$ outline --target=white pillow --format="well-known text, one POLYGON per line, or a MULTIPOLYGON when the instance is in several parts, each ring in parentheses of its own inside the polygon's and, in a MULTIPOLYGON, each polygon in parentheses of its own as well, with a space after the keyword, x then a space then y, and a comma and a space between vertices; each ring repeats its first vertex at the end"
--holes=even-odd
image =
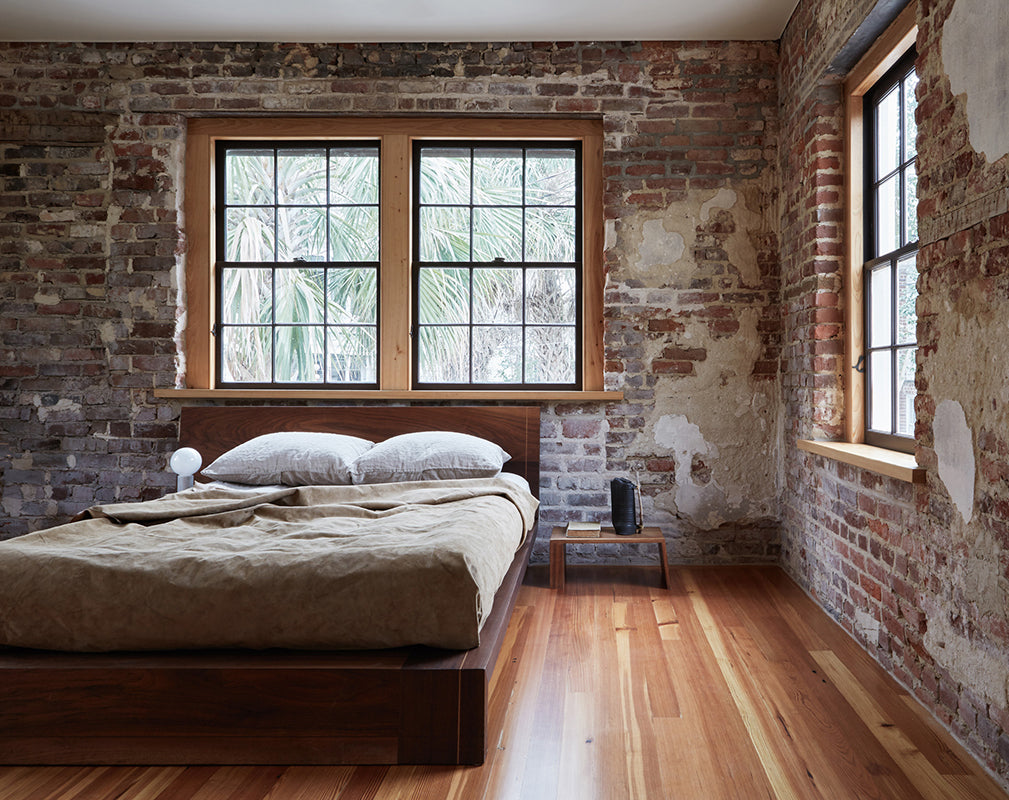
POLYGON ((351 483, 350 467, 355 460, 374 446, 373 442, 357 437, 339 434, 308 432, 277 432, 256 437, 224 453, 202 472, 204 476, 220 480, 256 485, 280 484, 293 486, 304 485, 346 485, 351 483))
POLYGON ((399 435, 379 443, 356 460, 351 469, 354 484, 365 484, 404 481, 489 477, 499 474, 502 466, 510 457, 500 446, 482 438, 462 433, 438 431, 426 431, 399 435))

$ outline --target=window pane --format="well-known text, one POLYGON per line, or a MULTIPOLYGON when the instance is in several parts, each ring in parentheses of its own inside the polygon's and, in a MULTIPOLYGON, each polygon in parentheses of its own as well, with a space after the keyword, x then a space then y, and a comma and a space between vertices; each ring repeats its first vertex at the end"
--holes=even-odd
POLYGON ((454 323, 465 324, 470 321, 469 309, 470 301, 469 269, 451 268, 426 268, 420 271, 419 282, 419 320, 420 324, 435 323, 454 323))
POLYGON ((892 433, 892 369, 891 350, 877 351, 870 354, 869 374, 870 414, 869 427, 873 430, 888 433, 892 433))
POLYGON ((421 172, 419 197, 422 204, 469 204, 471 200, 470 189, 470 149, 456 149, 426 148, 421 151, 421 172))
POLYGON ((272 293, 272 273, 271 269, 255 268, 245 269, 227 268, 222 273, 222 321, 227 324, 269 323, 271 319, 272 293))
POLYGON ((468 261, 470 257, 470 210, 466 208, 442 207, 425 207, 420 209, 420 260, 432 262, 440 261, 447 262, 468 261))
POLYGON ((234 262, 253 262, 274 261, 274 208, 228 208, 226 214, 226 260, 234 262))
POLYGON ((324 272, 322 268, 294 268, 276 270, 275 319, 276 323, 319 323, 323 321, 323 276, 324 272))
POLYGON ((369 206, 358 207, 357 206, 330 208, 330 261, 379 261, 379 211, 377 207, 369 206))
POLYGON ((479 205, 522 205, 522 194, 523 163, 521 150, 498 150, 478 149, 474 152, 473 171, 473 203, 479 205))
POLYGON ((904 244, 918 241, 917 205, 918 207, 916 166, 913 162, 906 168, 904 176, 905 218, 904 244))
POLYGON ((522 213, 520 208, 475 208, 473 212, 473 261, 490 262, 499 257, 507 262, 521 262, 522 236, 522 213))
POLYGON ((915 419, 914 402, 916 394, 915 380, 916 362, 916 348, 905 348, 897 351, 897 420, 896 431, 897 435, 913 436, 915 419))
POLYGON ((892 291, 891 268, 889 264, 885 264, 874 269, 870 275, 869 292, 870 321, 869 342, 869 347, 880 347, 892 344, 892 291))
POLYGON ((326 201, 327 162, 325 149, 308 149, 304 150, 284 149, 278 152, 277 161, 277 191, 279 204, 300 205, 324 205, 326 201))
POLYGON ((900 202, 900 175, 896 174, 887 180, 876 189, 876 256, 882 255, 893 251, 901 247, 900 236, 901 231, 900 218, 901 211, 900 202))
POLYGON ((228 382, 271 383, 271 327, 225 327, 222 331, 222 380, 228 382))
POLYGON ((896 306, 897 318, 897 344, 907 344, 916 342, 916 301, 917 295, 916 284, 918 276, 916 266, 916 254, 912 253, 900 259, 897 264, 897 302, 896 306))
POLYGON ((377 148, 357 148, 337 149, 330 150, 330 193, 329 202, 333 204, 377 204, 379 200, 379 161, 377 148))
POLYGON ((576 154, 574 150, 556 149, 532 150, 527 151, 526 172, 526 203, 530 205, 563 205, 574 206, 576 202, 576 154))
POLYGON ((912 71, 904 80, 904 111, 905 139, 903 161, 908 161, 917 155, 916 145, 917 127, 915 118, 916 102, 916 89, 918 82, 917 72, 912 71))
POLYGON ((528 327, 526 335, 526 382, 531 383, 570 383, 575 380, 574 367, 575 351, 575 332, 573 327, 528 327))
POLYGON ((225 180, 226 184, 225 199, 226 204, 257 205, 272 205, 274 201, 274 158, 272 149, 262 150, 232 150, 227 152, 225 160, 226 164, 225 180))
POLYGON ((468 383, 470 379, 469 372, 469 329, 464 327, 425 326, 420 328, 419 348, 418 381, 428 383, 468 383))
POLYGON ((321 261, 326 259, 326 212, 324 207, 282 207, 277 209, 277 261, 292 261, 298 259, 309 261, 321 261))
POLYGON ((369 327, 348 326, 350 327, 330 327, 327 332, 328 342, 327 381, 331 383, 375 383, 377 379, 377 349, 375 328, 369 327))
POLYGON ((575 324, 575 270, 569 269, 531 269, 527 271, 526 284, 526 322, 533 324, 575 324))
POLYGON ((899 87, 895 86, 892 90, 879 101, 876 106, 876 170, 875 177, 877 181, 892 172, 898 167, 901 150, 900 121, 900 96, 899 87))
POLYGON ((276 382, 316 383, 322 381, 323 353, 323 334, 324 330, 322 326, 293 326, 276 328, 274 373, 276 382))
POLYGON ((521 381, 522 351, 522 329, 518 327, 504 327, 476 326, 473 330, 473 380, 477 383, 513 383, 521 381))
POLYGON ((480 268, 473 271, 473 321, 477 323, 508 324, 520 324, 522 320, 522 273, 520 269, 496 268, 480 268))
POLYGON ((327 286, 328 298, 328 322, 338 324, 375 324, 377 316, 377 270, 373 268, 344 268, 328 270, 327 286))
POLYGON ((555 208, 527 208, 526 213, 526 245, 525 262, 573 262, 575 258, 575 209, 555 208))

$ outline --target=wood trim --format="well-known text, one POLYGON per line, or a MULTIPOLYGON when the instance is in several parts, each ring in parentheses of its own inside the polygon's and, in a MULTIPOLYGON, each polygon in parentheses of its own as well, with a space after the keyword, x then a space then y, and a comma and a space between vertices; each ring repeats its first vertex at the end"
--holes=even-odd
POLYGON ((913 455, 859 443, 832 442, 813 440, 797 440, 798 449, 910 483, 924 483, 926 472, 924 468, 919 467, 913 455))
POLYGON ((497 401, 555 401, 578 402, 601 401, 618 402, 624 399, 622 391, 461 391, 451 392, 440 390, 334 390, 210 389, 196 388, 192 389, 157 389, 153 392, 156 397, 169 399, 254 400, 410 400, 426 402, 462 400, 497 401))
POLYGON ((845 294, 845 370, 844 381, 845 425, 844 436, 847 443, 858 444, 864 442, 865 422, 865 385, 863 373, 854 369, 859 356, 864 350, 864 307, 862 269, 864 261, 864 244, 863 187, 864 159, 863 96, 903 55, 914 44, 917 34, 916 15, 917 3, 910 3, 851 70, 845 80, 846 137, 845 146, 846 237, 845 294))
POLYGON ((189 135, 203 135, 218 139, 267 139, 300 138, 340 139, 373 138, 395 135, 411 136, 417 138, 451 138, 458 137, 492 139, 527 138, 568 140, 602 134, 601 118, 562 118, 551 116, 542 118, 426 117, 362 118, 340 117, 208 117, 190 119, 188 125, 189 135))
MULTIPOLYGON (((217 140, 303 138, 340 140, 373 138, 382 142, 382 236, 380 273, 379 390, 363 391, 294 390, 294 394, 279 391, 266 395, 242 390, 242 397, 328 397, 370 399, 401 399, 411 385, 410 302, 410 168, 411 140, 433 138, 582 140, 583 144, 583 340, 582 392, 509 391, 488 393, 474 390, 451 396, 472 399, 524 398, 529 399, 614 399, 613 394, 590 398, 587 393, 602 393, 604 382, 603 251, 602 120, 597 118, 560 118, 553 116, 504 118, 403 117, 399 118, 290 117, 265 118, 257 117, 193 118, 187 123, 186 208, 186 387, 191 390, 215 392, 214 348, 211 333, 214 312, 213 283, 213 151, 217 140)), ((440 393, 409 393, 409 397, 437 398, 440 393)))
POLYGON ((408 135, 398 133, 383 137, 381 163, 381 237, 379 329, 380 350, 379 355, 380 385, 384 391, 407 391, 411 385, 411 354, 410 329, 412 304, 410 175, 411 145, 408 135))
POLYGON ((582 344, 583 348, 582 385, 583 390, 602 390, 604 367, 604 331, 603 298, 605 279, 604 267, 602 263, 604 248, 602 165, 603 153, 603 136, 599 133, 583 138, 583 293, 583 325, 582 344))
POLYGON ((185 219, 184 232, 186 247, 185 254, 186 324, 185 329, 186 385, 191 388, 209 388, 213 385, 214 365, 214 350, 210 332, 214 311, 214 283, 212 277, 214 230, 213 219, 213 143, 208 135, 193 132, 190 128, 186 144, 186 184, 184 206, 185 219))

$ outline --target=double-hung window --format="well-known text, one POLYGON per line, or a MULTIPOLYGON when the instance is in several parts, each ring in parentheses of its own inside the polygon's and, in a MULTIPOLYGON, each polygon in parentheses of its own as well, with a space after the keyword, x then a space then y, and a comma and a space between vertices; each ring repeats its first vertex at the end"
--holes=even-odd
POLYGON ((187 148, 187 385, 192 391, 241 390, 291 393, 311 389, 370 397, 468 393, 473 396, 602 391, 602 128, 597 120, 401 120, 192 120, 187 148))
POLYGON ((568 389, 577 386, 581 363, 578 350, 581 290, 580 144, 516 143, 418 142, 414 146, 414 228, 415 322, 413 339, 417 386, 429 388, 471 384, 504 387, 549 386, 568 389))
POLYGON ((282 384, 328 386, 377 386, 377 294, 379 259, 379 148, 374 144, 308 142, 270 143, 218 142, 217 171, 216 355, 218 385, 259 387, 282 384))
POLYGON ((897 450, 914 450, 916 342, 917 256, 918 251, 915 100, 916 77, 913 48, 866 93, 864 100, 865 126, 865 174, 864 183, 865 223, 863 279, 865 345, 862 362, 865 372, 865 442, 897 450))

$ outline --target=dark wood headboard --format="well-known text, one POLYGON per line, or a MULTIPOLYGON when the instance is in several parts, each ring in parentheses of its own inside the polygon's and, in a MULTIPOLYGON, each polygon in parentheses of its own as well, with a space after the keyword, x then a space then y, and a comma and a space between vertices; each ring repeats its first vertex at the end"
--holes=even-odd
POLYGON ((497 443, 511 455, 503 470, 521 475, 527 480, 534 495, 539 495, 539 449, 540 441, 539 406, 371 406, 355 407, 317 406, 232 406, 188 407, 182 409, 180 425, 180 445, 196 448, 203 457, 203 464, 208 465, 222 453, 258 435, 284 431, 303 431, 341 433, 381 441, 401 433, 431 430, 454 431, 478 436, 497 443))

